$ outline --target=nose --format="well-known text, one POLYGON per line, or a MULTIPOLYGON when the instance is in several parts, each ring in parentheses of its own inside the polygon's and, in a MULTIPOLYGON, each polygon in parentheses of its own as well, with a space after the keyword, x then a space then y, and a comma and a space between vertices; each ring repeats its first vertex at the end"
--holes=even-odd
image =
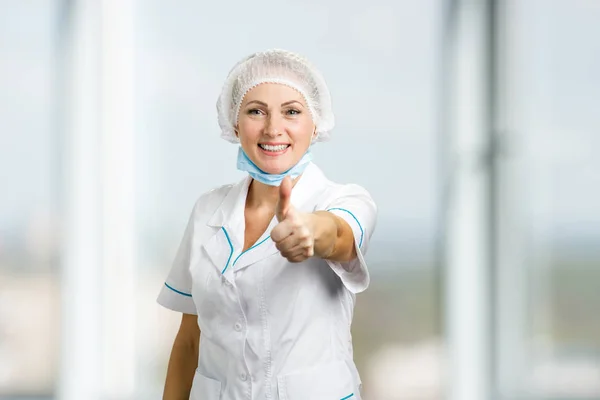
POLYGON ((282 123, 281 119, 277 115, 269 114, 265 125, 264 132, 265 136, 274 137, 281 135, 284 129, 282 123))

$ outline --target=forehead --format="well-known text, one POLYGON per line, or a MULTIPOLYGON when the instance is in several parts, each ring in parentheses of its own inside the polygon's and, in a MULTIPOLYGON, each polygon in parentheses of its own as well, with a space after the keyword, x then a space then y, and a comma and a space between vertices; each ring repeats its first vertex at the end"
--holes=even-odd
POLYGON ((306 103, 304 98, 300 92, 293 88, 284 84, 272 83, 263 83, 248 91, 244 97, 242 104, 244 104, 256 100, 261 101, 268 104, 272 103, 285 102, 293 100, 298 101, 304 104, 306 103))

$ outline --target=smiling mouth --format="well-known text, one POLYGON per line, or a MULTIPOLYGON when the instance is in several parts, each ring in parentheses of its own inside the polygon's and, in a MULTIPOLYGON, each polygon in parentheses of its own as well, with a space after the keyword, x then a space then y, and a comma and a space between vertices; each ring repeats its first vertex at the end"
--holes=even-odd
POLYGON ((259 144, 258 146, 262 149, 266 151, 273 152, 280 152, 285 150, 291 145, 287 144, 275 145, 259 144))

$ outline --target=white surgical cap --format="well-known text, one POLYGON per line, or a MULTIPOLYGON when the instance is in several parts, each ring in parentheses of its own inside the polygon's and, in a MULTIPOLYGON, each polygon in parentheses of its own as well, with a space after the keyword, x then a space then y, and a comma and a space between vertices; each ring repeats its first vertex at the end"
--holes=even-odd
POLYGON ((269 51, 255 53, 243 59, 234 66, 228 75, 217 103, 218 119, 221 130, 221 137, 230 142, 238 144, 239 140, 236 136, 235 130, 242 101, 245 95, 253 88, 262 83, 277 83, 286 85, 298 91, 304 98, 316 127, 316 137, 314 141, 327 141, 334 126, 334 116, 332 110, 330 93, 320 72, 305 59, 294 53, 281 50, 267 50, 269 51))

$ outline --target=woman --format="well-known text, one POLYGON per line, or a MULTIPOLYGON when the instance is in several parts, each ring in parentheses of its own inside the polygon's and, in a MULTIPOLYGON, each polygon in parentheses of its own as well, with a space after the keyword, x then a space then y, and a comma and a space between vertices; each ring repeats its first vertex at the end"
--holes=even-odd
POLYGON ((202 195, 196 203, 171 270, 158 298, 159 304, 184 314, 172 349, 163 399, 222 400, 262 399, 315 400, 360 399, 360 379, 354 363, 350 329, 356 294, 366 289, 369 283, 369 274, 363 257, 376 224, 376 206, 367 191, 356 185, 343 185, 330 182, 311 160, 310 146, 315 142, 327 140, 334 123, 329 92, 319 72, 300 56, 285 51, 273 50, 254 54, 238 63, 229 74, 217 105, 222 138, 240 145, 236 167, 248 173, 248 177, 236 184, 223 186, 202 195))

